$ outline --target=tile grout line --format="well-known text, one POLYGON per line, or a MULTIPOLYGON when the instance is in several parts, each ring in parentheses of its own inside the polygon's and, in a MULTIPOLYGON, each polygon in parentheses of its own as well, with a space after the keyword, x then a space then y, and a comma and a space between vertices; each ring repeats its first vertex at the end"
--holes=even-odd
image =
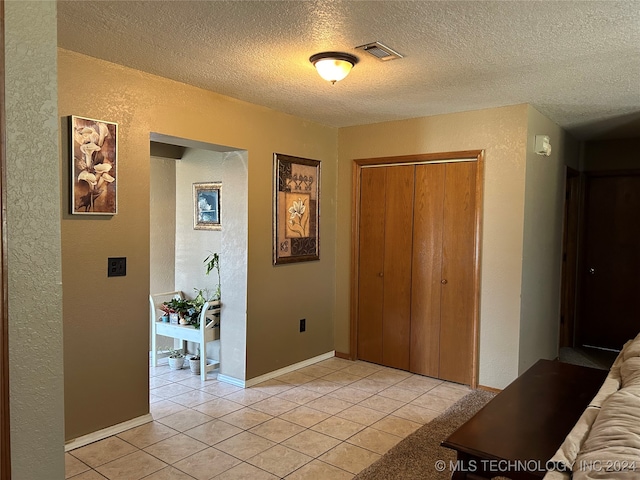
MULTIPOLYGON (((141 448, 116 435, 121 441, 151 456, 166 464, 161 470, 170 467, 175 468, 182 472, 175 464, 198 453, 196 452, 170 464, 155 455, 144 450, 152 446, 181 434, 201 443, 206 446, 205 450, 211 448, 230 456, 242 463, 246 463, 254 467, 260 468, 247 462, 260 455, 260 452, 245 460, 215 447, 217 445, 246 432, 275 443, 275 445, 262 452, 279 445, 290 449, 282 443, 304 432, 312 432, 324 435, 335 440, 340 443, 317 455, 312 455, 293 449, 291 449, 312 459, 306 463, 286 474, 290 475, 312 462, 317 461, 338 469, 352 475, 351 473, 336 465, 320 460, 321 456, 342 445, 347 445, 362 449, 380 457, 381 454, 365 446, 360 446, 348 441, 368 428, 398 438, 398 443, 412 433, 402 436, 373 427, 377 423, 392 417, 418 424, 422 427, 424 423, 393 415, 397 411, 409 405, 432 412, 436 417, 441 411, 432 410, 413 403, 416 399, 420 398, 440 386, 449 387, 448 382, 433 379, 436 383, 420 389, 416 387, 408 388, 398 385, 404 381, 415 377, 415 374, 402 374, 402 378, 395 380, 387 378, 381 381, 371 377, 379 373, 387 371, 388 367, 372 367, 368 364, 364 364, 357 362, 351 365, 342 365, 336 368, 323 366, 322 363, 333 359, 328 359, 283 375, 282 377, 301 374, 311 378, 308 382, 300 383, 295 381, 290 383, 282 380, 278 380, 279 376, 243 390, 241 389, 231 391, 222 395, 218 395, 206 392, 204 388, 211 387, 211 383, 192 386, 196 382, 190 381, 192 377, 187 378, 173 371, 157 374, 153 372, 165 367, 150 367, 149 372, 150 378, 157 379, 160 385, 150 389, 150 394, 158 399, 149 404, 167 401, 179 408, 196 412, 209 417, 210 419, 182 431, 165 424, 161 420, 176 414, 169 414, 152 420, 176 432, 141 448), (301 388, 309 392, 320 395, 318 397, 303 403, 292 402, 295 406, 276 415, 270 414, 269 410, 263 411, 251 407, 255 404, 272 399, 291 402, 279 396, 295 388, 301 388), (211 445, 192 436, 186 432, 216 420, 242 430, 211 445), (265 436, 249 431, 277 418, 303 429, 302 430, 277 442, 265 436), (332 418, 336 418, 354 423, 361 429, 343 439, 311 428, 332 418), (246 428, 238 426, 223 420, 224 417, 246 409, 266 415, 272 418, 257 423, 246 428), (305 407, 327 416, 326 418, 307 426, 280 417, 302 407, 305 407), (214 418, 195 409, 209 402, 222 399, 235 404, 239 408, 214 418), (343 412, 355 406, 372 410, 383 415, 377 420, 369 424, 364 424, 360 422, 339 416, 343 412), (333 414, 308 405, 308 404, 318 400, 330 398, 350 405, 333 414), (368 396, 354 403, 330 394, 344 388, 353 388, 359 390, 368 396), (399 403, 400 405, 388 411, 369 407, 361 404, 376 396, 399 403), (212 396, 212 398, 199 403, 182 404, 173 400, 175 396, 192 394, 197 392, 201 392, 212 396), (387 397, 379 394, 393 387, 400 388, 418 395, 407 402, 391 397, 387 397), (265 396, 257 401, 250 401, 246 405, 227 398, 237 393, 250 391, 252 390, 265 396), (172 394, 166 398, 154 394, 152 390, 156 390, 177 385, 184 388, 183 392, 172 394), (315 390, 304 386, 319 381, 328 382, 338 388, 322 393, 322 388, 315 390), (384 387, 379 390, 359 388, 353 384, 366 379, 375 382, 384 387), (348 382, 341 381, 340 383, 324 378, 337 374, 339 371, 358 379, 348 382), (272 385, 274 381, 280 384, 275 386, 288 387, 282 390, 277 388, 276 393, 270 393, 268 387, 272 385), (319 376, 309 375, 312 370, 318 373, 318 367, 325 369, 319 376), (344 371, 354 367, 362 367, 354 373, 344 371), (271 384, 260 387, 266 383, 271 384)), ((457 400, 439 396, 436 392, 432 394, 451 405, 457 400)), ((137 452, 132 453, 111 459, 98 467, 137 452)), ((151 473, 144 478, 154 475, 157 471, 151 473)), ((79 461, 84 465, 86 464, 74 456, 79 461)), ((259 469, 271 474, 268 470, 259 469)), ((225 473, 220 471, 216 476, 225 473)), ((418 378, 430 378, 421 376, 418 378)), ((156 381, 150 381, 150 385, 156 381)), ((95 470, 87 465, 88 468, 95 470)))
MULTIPOLYGON (((363 424, 359 422, 353 421, 353 422, 358 424, 359 426, 363 426, 364 428, 344 439, 336 437, 332 437, 341 442, 341 443, 332 448, 334 448, 340 445, 340 444, 349 443, 349 440, 364 430, 368 428, 372 428, 372 429, 376 430, 372 425, 377 422, 370 424, 363 424)), ((269 395, 267 398, 260 400, 256 402, 249 403, 248 405, 240 404, 242 407, 252 409, 251 406, 262 401, 266 400, 270 398, 276 397, 280 394, 297 387, 301 387, 304 388, 304 384, 298 385, 293 384, 293 386, 286 390, 282 392, 274 394, 269 395)), ((395 382, 388 385, 383 389, 379 391, 373 393, 369 391, 363 390, 364 392, 372 394, 368 397, 355 404, 351 404, 351 406, 357 406, 362 402, 368 399, 372 396, 378 395, 381 392, 398 384, 404 380, 399 380, 395 382)), ((287 411, 275 416, 271 419, 265 421, 255 425, 249 429, 243 431, 249 432, 252 429, 257 427, 275 418, 279 418, 287 413, 292 410, 294 410, 300 406, 306 405, 307 404, 302 404, 287 411)), ((411 402, 403 402, 403 405, 389 412, 380 412, 385 414, 377 421, 381 421, 390 416, 396 411, 404 406, 409 404, 411 402)), ((377 370, 361 378, 352 382, 345 384, 336 384, 340 385, 337 389, 346 387, 360 380, 368 377, 375 374, 381 370, 377 370)), ((322 379, 327 376, 329 376, 335 373, 349 367, 344 367, 344 368, 327 373, 319 377, 315 377, 315 379, 322 379)), ((311 427, 323 422, 321 421, 308 427, 301 426, 305 429, 297 434, 302 433, 305 431, 316 431, 311 429, 311 427)), ((335 417, 344 411, 352 407, 348 407, 330 416, 329 418, 335 417)), ((376 452, 368 448, 363 446, 364 447, 359 447, 377 455, 381 455, 376 452)), ((327 393, 322 395, 315 400, 326 397, 330 396, 331 391, 327 393)), ((318 458, 326 453, 326 451, 319 455, 311 458, 320 461, 318 458)), ((276 444, 281 444, 287 440, 292 437, 287 438, 276 444)), ((325 412, 320 411, 322 410, 317 410, 312 407, 306 407, 313 409, 322 413, 329 413, 325 412)), ((234 394, 231 393, 219 398, 224 398, 234 394)), ((267 438, 267 440, 272 440, 266 437, 262 437, 260 434, 256 433, 256 435, 260 436, 263 438, 267 438)), ((439 385, 434 385, 434 386, 427 391, 427 392, 434 388, 439 385)), ((380 431, 392 435, 391 433, 382 431, 383 430, 377 430, 380 431)), ((217 417, 219 420, 224 422, 221 417, 217 417)), ((243 461, 241 458, 235 457, 233 458, 238 458, 238 460, 243 461)), ((261 412, 270 415, 272 415, 266 412, 261 412)), ((215 448, 215 444, 210 447, 215 448)), ((245 461, 247 461, 254 457, 251 457, 245 461)), ((310 381, 306 383, 311 383, 313 380, 310 381)), ((273 380, 277 380, 276 376, 273 380)), ((397 437, 401 440, 403 438, 397 437)), ((368 406, 363 408, 369 408, 368 406)), ((189 435, 186 432, 185 435, 189 435)), ((349 444, 355 446, 355 444, 349 444)), ((257 386, 251 387, 256 388, 257 386)), ((343 417, 337 417, 340 418, 345 418, 343 417)), ((357 388, 356 386, 352 388, 357 388)), ((334 396, 330 398, 335 398, 334 396)), ((348 418, 344 420, 349 420, 348 418)), ((229 440, 226 439, 222 441, 229 440)), ((405 378, 409 378, 408 376, 405 378)), ((294 436, 298 434, 292 435, 294 436)), ((330 436, 330 434, 326 434, 330 436)), ((328 451, 332 449, 326 450, 328 451)), ((304 466, 298 468, 302 468, 304 466)), ((296 422, 289 422, 292 423, 296 422)), ((240 433, 236 434, 239 435, 240 433)), ((222 442, 217 443, 223 443, 222 442)), ((309 403, 311 402, 306 402, 309 403)), ((376 409, 371 409, 374 410, 376 409)), ((255 410, 258 411, 260 410, 255 410)), ((433 412, 436 413, 438 412, 433 412)), ((229 437, 232 438, 234 437, 229 437)), ((335 467, 338 468, 340 467, 335 467)))

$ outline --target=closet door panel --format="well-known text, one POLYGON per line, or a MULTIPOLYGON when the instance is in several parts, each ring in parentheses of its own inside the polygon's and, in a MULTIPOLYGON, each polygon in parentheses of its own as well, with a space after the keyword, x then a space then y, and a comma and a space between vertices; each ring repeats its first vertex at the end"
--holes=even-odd
POLYGON ((382 330, 383 318, 383 278, 382 274, 384 269, 385 195, 385 188, 386 168, 369 168, 361 171, 360 217, 359 226, 359 267, 358 290, 358 324, 357 339, 358 357, 363 360, 378 363, 383 361, 382 350, 383 334, 382 330))
POLYGON ((439 377, 440 352, 441 278, 442 268, 443 210, 444 194, 445 164, 416 165, 413 239, 411 315, 410 372, 436 377, 439 377))
POLYGON ((409 352, 410 344, 411 312, 411 279, 414 182, 414 165, 407 166, 380 167, 386 169, 386 203, 384 212, 385 226, 384 272, 383 326, 383 364, 391 367, 408 370, 410 366, 409 352))
POLYGON ((476 162, 447 163, 446 169, 443 224, 443 263, 441 285, 440 368, 440 378, 466 384, 471 383, 473 345, 474 285, 475 243, 476 239, 475 222, 476 207, 475 202, 476 162))

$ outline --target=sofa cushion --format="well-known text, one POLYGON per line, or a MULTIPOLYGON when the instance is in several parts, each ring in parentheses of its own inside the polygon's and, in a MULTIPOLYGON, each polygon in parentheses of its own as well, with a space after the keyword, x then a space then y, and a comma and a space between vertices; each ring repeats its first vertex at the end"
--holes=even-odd
POLYGON ((640 477, 640 420, 640 385, 632 385, 613 394, 604 402, 587 438, 582 447, 573 468, 575 480, 608 479, 636 479, 640 477))
POLYGON ((636 387, 640 387, 640 357, 630 357, 621 364, 620 368, 621 388, 634 388, 634 391, 636 391, 636 387))
MULTIPOLYGON (((560 471, 549 471, 543 480, 562 480, 569 479, 570 475, 565 472, 570 470, 576 463, 576 459, 578 454, 590 432, 592 426, 600 411, 600 407, 611 395, 619 390, 621 383, 620 367, 623 362, 623 355, 622 352, 616 359, 609 372, 603 384, 596 395, 592 400, 587 408, 555 454, 552 458, 551 461, 563 466, 560 471)), ((632 344, 632 339, 625 344, 623 350, 632 344)))
POLYGON ((626 343, 623 348, 621 354, 623 360, 626 360, 632 357, 640 357, 640 333, 633 339, 626 343))
POLYGON ((574 463, 584 442, 587 437, 594 422, 601 409, 592 407, 587 407, 556 453, 552 458, 550 463, 560 464, 558 471, 551 475, 547 474, 543 480, 557 480, 567 478, 571 475, 565 472, 571 472, 571 467, 574 463))

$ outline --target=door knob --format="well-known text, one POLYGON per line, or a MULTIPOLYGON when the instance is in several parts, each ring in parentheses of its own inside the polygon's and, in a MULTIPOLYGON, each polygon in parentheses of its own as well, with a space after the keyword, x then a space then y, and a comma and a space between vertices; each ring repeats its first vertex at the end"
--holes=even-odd
POLYGON ((445 285, 446 284, 449 282, 445 279, 442 279, 441 282, 441 284, 445 285))
POLYGON ((380 277, 383 277, 383 275, 384 277, 383 272, 381 272, 377 275, 380 277))
POLYGON ((594 275, 595 273, 595 268, 591 267, 592 268, 589 268, 588 272, 590 273, 588 274, 594 275))

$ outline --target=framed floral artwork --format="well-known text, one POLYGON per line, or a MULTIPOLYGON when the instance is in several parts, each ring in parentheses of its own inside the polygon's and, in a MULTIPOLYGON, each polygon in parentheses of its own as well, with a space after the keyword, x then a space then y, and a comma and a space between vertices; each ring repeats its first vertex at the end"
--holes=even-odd
POLYGON ((71 180, 70 209, 71 214, 92 215, 115 215, 117 211, 117 191, 118 123, 75 116, 69 116, 71 180))
POLYGON ((220 203, 220 191, 222 184, 219 182, 210 182, 206 183, 193 183, 194 209, 194 229, 199 230, 221 230, 220 203))
POLYGON ((308 261, 319 260, 320 172, 320 161, 295 157, 276 153, 274 157, 274 184, 273 261, 274 265, 308 261))

